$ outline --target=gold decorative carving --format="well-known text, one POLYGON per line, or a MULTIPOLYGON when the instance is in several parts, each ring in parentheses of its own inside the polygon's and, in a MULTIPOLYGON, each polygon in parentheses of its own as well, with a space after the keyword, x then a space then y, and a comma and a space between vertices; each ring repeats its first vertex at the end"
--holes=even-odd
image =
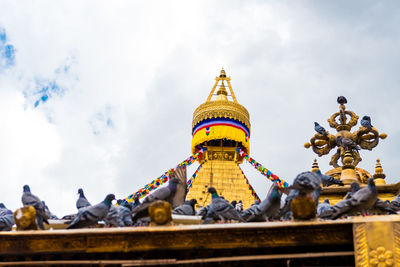
POLYGON ((387 250, 383 247, 381 246, 376 249, 377 250, 372 250, 370 253, 370 258, 371 256, 370 263, 371 265, 380 267, 393 266, 394 263, 393 258, 393 252, 389 250, 387 250))
MULTIPOLYGON (((362 149, 371 150, 378 145, 380 139, 384 139, 388 136, 384 133, 379 134, 378 130, 374 127, 368 128, 360 126, 358 130, 352 133, 351 130, 357 123, 359 117, 352 111, 346 110, 345 104, 340 104, 339 108, 339 112, 334 113, 328 120, 329 126, 335 129, 337 133, 336 135, 330 134, 327 130, 327 135, 324 135, 317 133, 310 139, 310 142, 305 143, 303 147, 308 148, 312 147, 313 151, 319 156, 321 156, 329 154, 331 150, 338 146, 336 141, 338 136, 352 140, 355 144, 359 145, 362 149)), ((353 149, 347 151, 342 147, 338 147, 337 151, 331 158, 330 164, 335 168, 341 167, 338 163, 340 158, 343 161, 346 152, 350 152, 351 156, 354 160, 353 165, 357 166, 362 159, 358 151, 353 149)))
POLYGON ((355 260, 356 266, 400 266, 400 224, 398 220, 400 218, 395 218, 391 220, 394 217, 386 217, 390 220, 369 220, 362 222, 353 224, 354 247, 355 251, 355 260))
POLYGON ((219 77, 216 77, 216 81, 208 97, 206 102, 197 107, 193 114, 193 118, 192 127, 193 128, 200 122, 207 119, 216 118, 225 118, 234 119, 244 124, 250 131, 250 117, 247 109, 238 103, 230 83, 231 78, 226 76, 225 70, 223 68, 219 77), (212 96, 220 80, 222 83, 217 93, 217 97, 215 100, 211 101, 212 96), (226 81, 232 97, 233 101, 228 101, 227 96, 227 92, 225 88, 224 81, 226 81))
POLYGON ((150 218, 151 220, 150 225, 164 225, 171 224, 172 220, 172 208, 171 204, 165 201, 156 201, 150 205, 148 209, 149 211, 150 218))
POLYGON ((246 108, 239 104, 234 102, 223 100, 218 100, 214 101, 206 102, 202 104, 194 111, 193 115, 193 119, 192 128, 193 128, 200 122, 207 119, 216 118, 227 118, 234 119, 241 122, 247 126, 250 130, 250 117, 248 112, 246 108))
POLYGON ((17 230, 35 230, 37 229, 36 220, 36 211, 34 207, 32 206, 27 206, 17 209, 14 213, 14 219, 17 226, 17 230))

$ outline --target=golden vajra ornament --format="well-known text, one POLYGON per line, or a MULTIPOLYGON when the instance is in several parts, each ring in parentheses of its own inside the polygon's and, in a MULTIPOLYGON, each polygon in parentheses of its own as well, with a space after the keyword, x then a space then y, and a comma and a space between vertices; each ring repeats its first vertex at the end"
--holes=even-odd
POLYGON ((340 103, 339 112, 334 113, 328 120, 329 126, 337 131, 336 136, 326 131, 327 135, 317 133, 309 140, 311 141, 304 144, 305 148, 309 148, 312 147, 313 151, 321 157, 322 156, 330 153, 330 151, 336 147, 338 147, 337 151, 332 157, 330 163, 335 168, 339 168, 338 159, 344 159, 346 152, 349 152, 354 160, 353 165, 356 166, 362 159, 358 151, 354 149, 344 149, 343 147, 337 146, 337 137, 340 136, 351 140, 356 144, 363 149, 371 150, 378 145, 379 139, 385 139, 388 135, 384 133, 379 134, 379 131, 374 127, 369 128, 361 126, 357 131, 351 133, 351 129, 357 124, 359 118, 354 112, 347 110, 343 102, 340 103))

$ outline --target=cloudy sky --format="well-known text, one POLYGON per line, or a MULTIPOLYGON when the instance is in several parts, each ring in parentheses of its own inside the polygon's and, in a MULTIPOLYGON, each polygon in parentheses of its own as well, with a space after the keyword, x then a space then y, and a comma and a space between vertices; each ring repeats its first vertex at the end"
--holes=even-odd
MULTIPOLYGON (((251 116, 251 156, 290 183, 298 172, 310 170, 315 154, 302 146, 314 135, 313 122, 318 121, 328 129, 327 118, 339 109, 335 97, 345 95, 349 102, 347 107, 361 116, 370 114, 374 126, 389 135, 372 151, 362 151, 363 160, 359 166, 373 172, 376 158, 380 157, 388 182, 399 182, 398 174, 400 128, 398 122, 400 89, 399 63, 400 59, 400 4, 394 1, 127 1, 0 1, 0 200, 13 210, 21 206, 20 198, 23 184, 30 184, 33 193, 44 199, 53 212, 59 216, 75 212, 76 191, 81 186, 92 203, 98 202, 111 191, 119 198, 129 195, 190 155, 192 111, 205 100, 222 66, 226 69, 239 102, 247 108, 251 116)), ((247 164, 242 164, 244 171, 260 196, 264 197, 270 183, 247 164)), ((320 168, 326 172, 331 154, 319 159, 320 168)), ((190 176, 196 168, 195 163, 187 170, 190 176)))

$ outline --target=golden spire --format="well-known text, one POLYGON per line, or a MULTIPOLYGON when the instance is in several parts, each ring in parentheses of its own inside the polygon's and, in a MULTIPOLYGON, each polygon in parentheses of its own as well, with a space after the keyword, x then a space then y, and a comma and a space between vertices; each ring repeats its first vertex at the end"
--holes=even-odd
POLYGON ((319 166, 317 160, 318 159, 314 159, 314 161, 312 165, 312 172, 314 172, 314 173, 318 171, 319 169, 320 171, 319 166))
POLYGON ((228 101, 227 95, 229 94, 227 92, 224 85, 224 81, 222 81, 222 83, 218 91, 217 90, 217 95, 216 100, 223 101, 228 101))
POLYGON ((386 176, 383 172, 383 170, 382 166, 380 162, 380 161, 379 157, 376 161, 375 172, 373 176, 374 179, 376 184, 386 184, 385 180, 384 180, 386 176))

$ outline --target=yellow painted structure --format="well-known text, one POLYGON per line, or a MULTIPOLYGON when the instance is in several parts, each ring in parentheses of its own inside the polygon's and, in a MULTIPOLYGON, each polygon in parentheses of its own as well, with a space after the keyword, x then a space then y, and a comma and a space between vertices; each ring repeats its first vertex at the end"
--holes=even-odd
POLYGON ((211 197, 207 190, 210 186, 216 188, 218 194, 222 195, 229 201, 238 200, 242 200, 244 209, 251 206, 257 198, 252 195, 252 188, 239 165, 244 160, 235 149, 240 146, 248 153, 250 150, 250 121, 249 114, 245 107, 238 103, 230 82, 231 78, 226 76, 226 72, 222 69, 220 76, 216 77, 216 81, 210 93, 206 102, 202 104, 194 111, 193 116, 192 133, 193 135, 191 147, 192 153, 196 153, 200 147, 206 147, 207 149, 203 156, 199 161, 202 166, 186 198, 190 199, 194 198, 198 200, 198 204, 204 206, 210 203, 211 197), (232 100, 228 99, 228 93, 225 87, 225 83, 227 83, 232 100), (219 87, 215 96, 213 92, 219 87))

